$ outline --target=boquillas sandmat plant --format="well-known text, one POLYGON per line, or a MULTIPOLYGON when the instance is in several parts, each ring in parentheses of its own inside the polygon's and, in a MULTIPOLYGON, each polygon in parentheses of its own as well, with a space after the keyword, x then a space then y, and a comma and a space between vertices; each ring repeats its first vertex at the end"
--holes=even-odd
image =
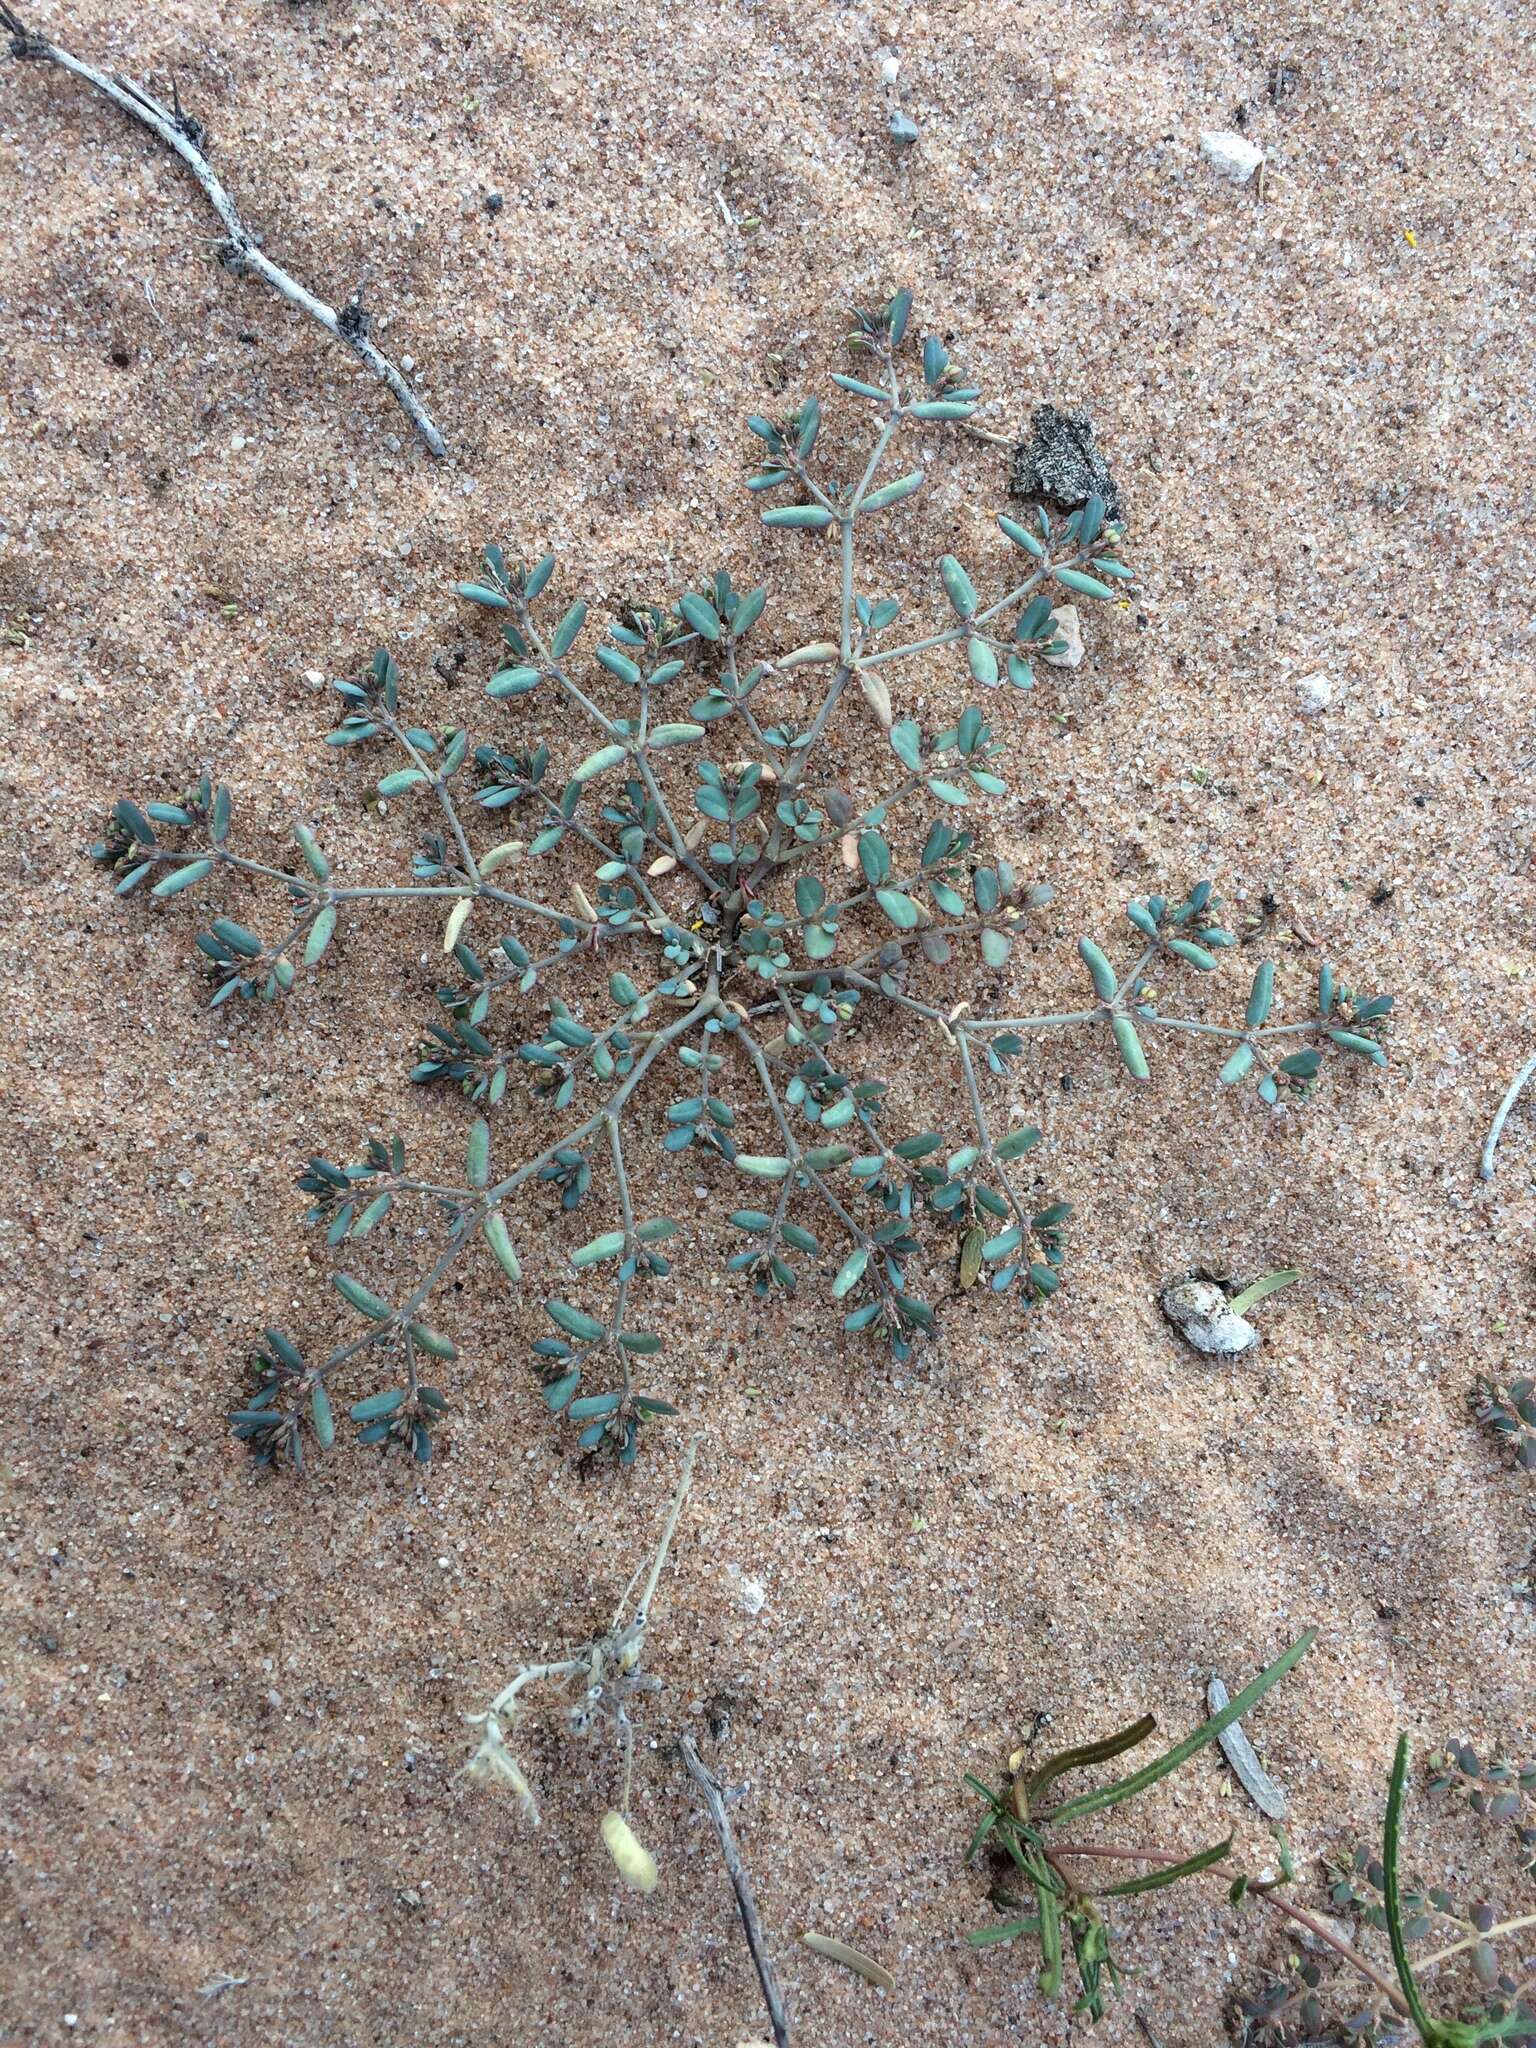
POLYGON ((395 753, 377 795, 434 804, 441 824, 422 839, 408 884, 346 887, 304 824, 292 873, 234 850, 229 792, 205 779, 179 803, 118 803, 97 856, 117 873, 117 889, 166 900, 230 875, 273 883, 287 906, 275 939, 221 916, 196 941, 220 980, 213 1002, 276 998, 326 953, 340 921, 379 907, 439 906, 451 969, 413 1079, 456 1084, 478 1107, 462 1174, 425 1178, 408 1168, 402 1142, 371 1138, 357 1164, 311 1159, 300 1181, 333 1248, 353 1251, 400 1202, 436 1204, 447 1230, 440 1253, 412 1284, 384 1295, 346 1270, 334 1282, 363 1327, 316 1365, 273 1328, 234 1427, 261 1459, 301 1458, 305 1414, 322 1447, 335 1435, 328 1385, 344 1365, 373 1353, 384 1383, 350 1408, 364 1441, 403 1444, 425 1461, 443 1396, 422 1381, 423 1360, 452 1359, 454 1343, 426 1320, 433 1296, 471 1247, 482 1243, 515 1287, 523 1270, 510 1217, 515 1196, 541 1185, 574 1209, 603 1174, 612 1208, 605 1228, 572 1255, 573 1287, 606 1281, 605 1306, 547 1299, 550 1333, 535 1344, 548 1408, 580 1425, 580 1444, 633 1461, 642 1425, 671 1406, 635 1378, 662 1338, 636 1322, 634 1296, 648 1276, 665 1273, 673 1219, 637 1214, 629 1151, 643 1083, 675 1082, 660 1118, 665 1150, 707 1155, 748 1194, 729 1216, 743 1243, 728 1263, 762 1296, 796 1286, 795 1258, 820 1259, 819 1225, 839 1242, 831 1286, 847 1331, 881 1336, 900 1360, 934 1327, 936 1262, 1027 1307, 1058 1291, 1069 1205, 1031 1195, 1017 1165, 1041 1135, 1030 1125, 999 1132, 986 1095, 1036 1032, 1105 1031, 1134 1082, 1148 1079, 1147 1038, 1166 1033, 1206 1038, 1225 1050, 1224 1082, 1254 1080, 1264 1102, 1305 1095, 1334 1053, 1385 1064, 1377 1033, 1392 998, 1356 999, 1324 966, 1310 1010, 1274 1023, 1274 964, 1258 967, 1241 1020, 1216 1023, 1163 1008, 1169 976, 1209 974, 1230 945, 1211 883, 1130 903, 1133 955, 1120 967, 1088 936, 1078 942, 1093 1001, 1029 1016, 986 1014, 932 988, 963 947, 1000 970, 1031 913, 1052 895, 979 853, 970 822, 977 799, 1005 794, 993 724, 978 703, 938 732, 894 714, 886 678, 901 661, 958 659, 981 690, 1032 688, 1034 657, 1060 652, 1056 603, 1122 596, 1133 580, 1099 498, 1066 517, 997 520, 1021 567, 986 601, 953 555, 938 563, 949 619, 894 643, 899 604, 858 590, 859 531, 922 489, 922 467, 880 480, 898 441, 937 432, 1000 439, 975 425, 978 396, 933 337, 909 376, 904 351, 912 300, 907 292, 855 318, 856 374, 832 380, 874 417, 874 444, 842 480, 813 467, 823 415, 813 396, 782 420, 750 419, 764 463, 747 488, 775 501, 762 523, 836 549, 838 616, 829 638, 753 658, 768 633, 766 590, 737 591, 726 573, 672 603, 631 609, 581 655, 588 606, 549 607, 554 557, 519 568, 489 547, 483 580, 458 590, 501 620, 508 662, 487 685, 499 705, 554 688, 595 729, 596 747, 561 776, 528 725, 505 745, 406 721, 395 662, 381 652, 366 677, 335 684, 347 708, 330 745, 395 753), (963 1088, 966 1127, 956 1145, 934 1128, 891 1132, 887 1080, 867 1068, 870 1022, 894 1009, 928 1033, 963 1088), (879 720, 893 758, 893 786, 858 802, 817 771, 822 740, 849 691, 879 720), (516 1073, 549 1119, 549 1140, 494 1166, 490 1122, 516 1073), (808 723, 770 707, 776 685, 808 671, 825 685, 808 723), (514 813, 520 836, 477 847, 469 822, 514 813), (521 1030, 499 1033, 491 1012, 505 995, 519 999, 521 1030))

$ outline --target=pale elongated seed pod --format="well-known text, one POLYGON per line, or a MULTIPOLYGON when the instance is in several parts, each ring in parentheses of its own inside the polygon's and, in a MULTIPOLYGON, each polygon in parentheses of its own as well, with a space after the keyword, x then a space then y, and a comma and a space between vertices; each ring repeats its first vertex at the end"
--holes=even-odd
POLYGON ((883 678, 872 673, 861 671, 859 677, 862 695, 883 730, 889 732, 893 722, 893 708, 888 688, 883 678))
POLYGON ((656 1860, 638 1839, 627 1821, 614 1809, 603 1816, 600 1826, 601 1837, 621 1874, 640 1891, 647 1893, 655 1889, 658 1879, 656 1860))

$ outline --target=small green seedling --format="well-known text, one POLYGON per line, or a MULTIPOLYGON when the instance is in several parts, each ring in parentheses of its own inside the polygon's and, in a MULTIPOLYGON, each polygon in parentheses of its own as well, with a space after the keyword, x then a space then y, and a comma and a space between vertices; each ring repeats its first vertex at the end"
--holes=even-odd
MULTIPOLYGON (((1310 1630, 1236 1698, 1149 1766, 1113 1783, 1059 1802, 1048 1795, 1065 1774, 1127 1754, 1156 1732, 1151 1715, 1109 1737, 1019 1768, 1001 1794, 970 1776, 965 1782, 988 1806, 967 1855, 972 1862, 986 1849, 1004 1852, 1030 1896, 1021 1898, 997 1884, 991 1898, 1011 1916, 968 1937, 976 1949, 1033 1938, 1040 1948, 1039 1989, 1049 1998, 1062 1991, 1069 1947, 1080 1991, 1072 2009, 1094 2020, 1102 2017, 1106 1989, 1120 1986, 1103 1901, 1135 1896, 1205 1874, 1225 1881, 1234 1908, 1253 1900, 1271 1907, 1329 1949, 1375 1993, 1374 2002, 1345 2021, 1339 2041, 1379 2048, 1417 2038, 1425 2048, 1476 2048, 1496 2040, 1536 2048, 1536 2015, 1523 1986, 1501 1972, 1493 1943, 1502 1935, 1532 1926, 1534 1915, 1497 1925, 1487 1908, 1476 1909, 1461 1939, 1413 1966, 1407 1950, 1412 1939, 1428 1930, 1424 1898, 1403 1891, 1399 1874, 1400 1836, 1408 1767, 1407 1737, 1399 1740, 1390 1783, 1380 1865, 1361 1855, 1348 1879, 1335 1872, 1333 1905, 1360 1904, 1356 1876, 1380 1891, 1381 1906, 1367 1908, 1367 1918, 1387 1936, 1395 1977, 1389 1977, 1324 1922, 1282 1895, 1297 1875, 1284 1834, 1275 1828, 1281 1872, 1274 1878, 1256 1879, 1234 1865, 1231 1838, 1187 1854, 1155 1845, 1063 1840, 1062 1827, 1132 1801, 1223 1734, 1301 1660, 1315 1638, 1310 1630), (1493 2008, 1449 2021, 1431 2016, 1419 1979, 1459 1955, 1469 1959, 1481 1990, 1498 1994, 1493 2008), (1081 1871, 1118 1862, 1149 1866, 1138 1875, 1106 1885, 1089 1881, 1081 1871)), ((1242 2043, 1302 2043, 1322 2024, 1321 1973, 1311 1969, 1294 1981, 1276 1980, 1239 2007, 1242 2043)), ((1448 1896, 1432 1892, 1427 1903, 1452 1918, 1448 1896)))
POLYGON ((1525 1471, 1536 1470, 1536 1381, 1523 1376, 1505 1384, 1481 1374, 1476 1381, 1470 1399, 1476 1420, 1502 1439, 1512 1452, 1515 1464, 1525 1471))

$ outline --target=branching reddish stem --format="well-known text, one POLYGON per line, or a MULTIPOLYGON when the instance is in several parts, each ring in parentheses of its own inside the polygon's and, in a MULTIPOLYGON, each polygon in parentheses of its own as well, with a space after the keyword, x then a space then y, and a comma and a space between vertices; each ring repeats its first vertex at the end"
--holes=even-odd
MULTIPOLYGON (((1407 2006, 1397 1988, 1315 1916, 1266 1889, 1254 1886, 1249 1892, 1322 1941, 1370 1983, 1389 2001, 1395 2013, 1407 2017, 1407 2006)), ((1092 1859, 1141 1862, 1166 1865, 1185 1860, 1181 1854, 1155 1847, 1131 1848, 1105 1847, 1071 1843, 1054 1843, 1049 1852, 1051 1861, 1074 1856, 1092 1859)), ((1228 1865, 1214 1864, 1203 1874, 1222 1877, 1230 1881, 1243 1873, 1228 1865)))

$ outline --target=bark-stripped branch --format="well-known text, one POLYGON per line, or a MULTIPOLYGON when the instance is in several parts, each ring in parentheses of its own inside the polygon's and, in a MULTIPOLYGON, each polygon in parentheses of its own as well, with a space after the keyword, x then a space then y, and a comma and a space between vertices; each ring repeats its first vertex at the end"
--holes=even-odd
POLYGON ((0 26, 9 36, 12 57, 50 62, 85 82, 150 131, 186 163, 223 225, 227 238, 220 252, 226 267, 237 274, 253 273, 318 323, 387 386, 435 458, 446 454, 444 438, 402 371, 375 344, 357 292, 338 311, 313 294, 265 254, 203 152, 203 125, 184 112, 174 94, 170 109, 133 81, 111 77, 64 51, 40 33, 27 28, 9 6, 0 4, 0 26))
POLYGON ((717 1835, 725 1866, 734 1890, 745 1937, 756 1970, 771 2023, 776 2048, 790 2048, 789 2024, 777 1978, 766 1948, 753 1894, 739 1855, 720 1784, 704 1764, 691 1737, 685 1734, 678 1739, 678 1750, 688 1774, 701 1793, 717 1835))

